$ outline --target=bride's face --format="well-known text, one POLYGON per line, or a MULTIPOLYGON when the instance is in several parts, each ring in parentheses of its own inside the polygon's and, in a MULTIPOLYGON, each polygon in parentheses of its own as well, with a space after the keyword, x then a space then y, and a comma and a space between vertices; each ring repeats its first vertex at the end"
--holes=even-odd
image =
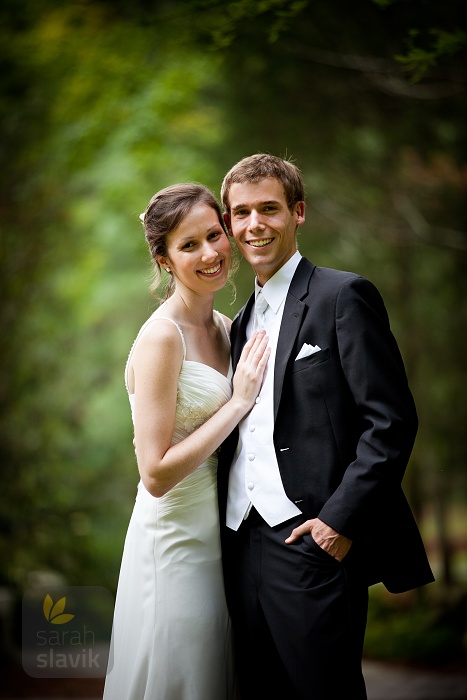
POLYGON ((219 290, 226 284, 231 263, 231 246, 227 235, 219 222, 216 211, 211 207, 205 204, 198 204, 193 207, 176 229, 169 234, 167 241, 167 247, 168 257, 159 259, 160 265, 170 268, 177 282, 182 284, 195 291, 200 292, 206 291, 211 293, 219 290))

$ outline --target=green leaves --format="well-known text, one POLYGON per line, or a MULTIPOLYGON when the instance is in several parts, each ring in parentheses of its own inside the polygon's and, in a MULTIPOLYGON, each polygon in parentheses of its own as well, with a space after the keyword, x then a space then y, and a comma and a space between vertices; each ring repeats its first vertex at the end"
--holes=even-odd
MULTIPOLYGON (((160 0, 156 3, 114 1, 5 0, 1 7, 0 42, 4 70, 0 72, 0 112, 2 177, 0 254, 2 374, 0 378, 0 445, 2 470, 0 559, 3 580, 20 585, 34 569, 56 569, 74 584, 96 579, 113 588, 138 473, 134 458, 130 412, 123 382, 123 367, 136 331, 155 306, 148 293, 152 267, 138 216, 156 190, 176 181, 200 181, 218 193, 223 175, 239 158, 261 150, 292 157, 303 170, 308 192, 307 221, 299 236, 300 250, 318 264, 355 270, 372 278, 383 292, 410 374, 422 421, 415 456, 424 478, 447 464, 450 482, 462 485, 467 449, 462 392, 466 382, 464 350, 466 308, 464 169, 465 96, 463 89, 465 34, 456 2, 415 2, 324 0, 160 0), (449 98, 431 88, 443 80, 449 98)), ((254 275, 243 263, 236 277, 237 300, 232 307, 229 289, 215 300, 218 308, 233 316, 249 295, 254 275)))
POLYGON ((451 32, 438 28, 433 28, 428 32, 429 40, 425 43, 429 44, 428 48, 422 48, 417 42, 423 39, 420 30, 415 29, 410 31, 409 36, 407 53, 396 55, 396 60, 401 63, 405 71, 412 73, 411 80, 418 83, 431 69, 439 64, 443 58, 450 56, 457 53, 467 46, 467 33, 461 30, 451 32))

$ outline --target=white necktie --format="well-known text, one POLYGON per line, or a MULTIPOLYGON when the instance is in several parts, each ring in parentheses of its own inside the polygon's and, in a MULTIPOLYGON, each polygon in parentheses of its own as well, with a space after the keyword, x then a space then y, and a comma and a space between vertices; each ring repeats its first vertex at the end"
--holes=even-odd
POLYGON ((255 330, 259 330, 266 329, 266 311, 269 305, 264 296, 261 290, 260 290, 257 295, 255 302, 255 330))

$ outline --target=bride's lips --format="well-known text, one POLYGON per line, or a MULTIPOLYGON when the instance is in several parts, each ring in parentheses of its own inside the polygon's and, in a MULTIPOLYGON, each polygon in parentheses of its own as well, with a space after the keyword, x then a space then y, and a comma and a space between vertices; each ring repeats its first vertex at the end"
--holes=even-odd
POLYGON ((198 270, 198 273, 204 276, 214 277, 222 271, 222 261, 218 261, 218 262, 208 268, 206 268, 202 270, 198 270))

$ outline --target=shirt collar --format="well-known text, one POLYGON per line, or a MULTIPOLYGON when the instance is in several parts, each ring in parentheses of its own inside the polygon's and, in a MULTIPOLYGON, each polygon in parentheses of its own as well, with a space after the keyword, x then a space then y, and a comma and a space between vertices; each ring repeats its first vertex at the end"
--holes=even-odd
POLYGON ((257 279, 255 279, 255 300, 261 289, 264 297, 275 314, 277 313, 287 294, 291 282, 302 256, 297 250, 292 257, 267 281, 263 287, 259 286, 257 279))

